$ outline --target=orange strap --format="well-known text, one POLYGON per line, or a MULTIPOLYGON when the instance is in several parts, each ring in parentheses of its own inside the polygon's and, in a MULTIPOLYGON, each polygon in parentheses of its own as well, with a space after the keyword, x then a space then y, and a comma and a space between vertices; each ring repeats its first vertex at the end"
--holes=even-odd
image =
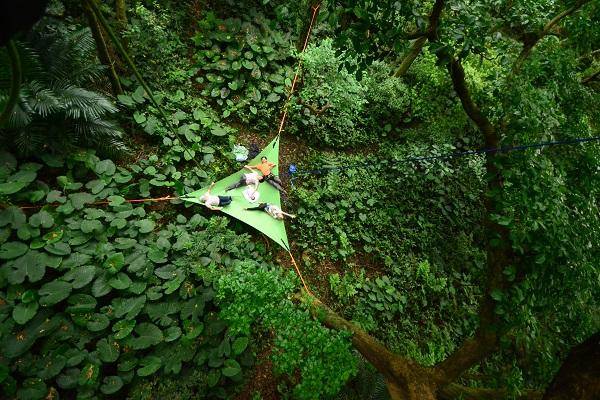
POLYGON ((312 296, 313 296, 312 292, 311 292, 306 283, 295 260, 291 252, 288 252, 291 258, 293 264, 295 268, 297 273, 300 278, 303 285, 308 294, 309 294, 312 296))
MULTIPOLYGON (((156 202, 172 200, 180 198, 177 196, 165 196, 163 197, 155 198, 139 199, 135 199, 125 200, 125 202, 130 203, 156 202)), ((41 208, 47 205, 55 206, 59 206, 61 203, 53 203, 49 204, 33 206, 28 206, 18 207, 21 209, 36 209, 41 208)), ((89 205, 105 205, 110 203, 110 201, 106 200, 92 203, 89 203, 89 205)))
MULTIPOLYGON (((284 110, 279 127, 278 132, 279 135, 283 130, 287 115, 287 109, 290 101, 295 90, 296 85, 300 72, 302 62, 301 58, 298 63, 297 67, 290 91, 288 97, 284 106, 284 110)), ((320 2, 317 6, 312 6, 313 13, 301 52, 304 52, 307 47, 314 23, 318 14, 321 5, 320 2)))

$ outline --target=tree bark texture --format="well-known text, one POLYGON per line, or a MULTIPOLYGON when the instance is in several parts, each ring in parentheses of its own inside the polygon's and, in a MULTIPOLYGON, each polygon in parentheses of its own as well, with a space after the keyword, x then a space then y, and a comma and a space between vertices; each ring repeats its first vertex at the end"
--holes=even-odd
POLYGON ((429 18, 429 24, 426 32, 420 35, 413 35, 417 39, 412 43, 408 52, 401 61, 400 65, 393 75, 396 77, 400 77, 406 74, 406 73, 414 61, 421 52, 427 40, 431 41, 437 39, 437 30, 444 5, 444 0, 436 0, 429 18))
POLYGON ((123 90, 114 66, 114 64, 103 36, 101 28, 97 19, 88 2, 84 2, 84 9, 96 46, 99 58, 102 64, 106 66, 109 79, 111 83, 112 91, 114 95, 122 94, 123 90))
POLYGON ((584 400, 591 400, 600 399, 600 332, 597 332, 585 341, 572 349, 547 389, 542 400, 569 400, 573 399, 584 400))
POLYGON ((571 7, 558 14, 549 21, 544 27, 541 32, 529 35, 527 40, 524 43, 523 47, 512 68, 512 75, 518 74, 523 66, 524 62, 529 56, 534 48, 541 39, 548 35, 561 20, 577 11, 591 0, 579 0, 571 7))

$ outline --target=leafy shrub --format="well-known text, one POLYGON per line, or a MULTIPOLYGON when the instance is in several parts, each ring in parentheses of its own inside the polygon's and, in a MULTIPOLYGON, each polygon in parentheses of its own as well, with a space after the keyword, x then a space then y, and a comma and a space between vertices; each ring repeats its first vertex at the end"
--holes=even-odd
MULTIPOLYGON (((92 147, 107 153, 119 153, 126 149, 122 139, 122 131, 110 118, 117 110, 110 98, 94 88, 104 69, 95 59, 95 45, 88 29, 56 31, 42 27, 30 39, 20 44, 24 71, 24 80, 21 87, 19 99, 5 128, 0 133, 0 141, 8 148, 13 148, 21 154, 26 155, 47 151, 63 152, 72 150, 76 146, 92 147)), ((4 48, 0 53, 0 82, 7 82, 10 74, 4 48)), ((0 106, 3 101, 6 87, 0 87, 0 106)))
POLYGON ((348 146, 374 140, 368 133, 361 129, 364 123, 364 110, 366 102, 364 87, 355 78, 344 69, 339 69, 341 61, 336 55, 330 39, 325 39, 317 46, 310 46, 302 55, 304 75, 302 88, 298 92, 291 108, 290 118, 294 125, 290 130, 314 143, 332 146, 348 146))
POLYGON ((154 94, 170 122, 166 124, 158 110, 150 104, 149 97, 141 86, 132 86, 136 89, 118 96, 119 102, 131 112, 134 125, 156 140, 159 146, 150 158, 151 164, 141 161, 137 167, 147 175, 147 182, 153 186, 174 187, 180 193, 186 193, 194 190, 211 179, 215 180, 217 176, 228 172, 227 166, 214 162, 219 153, 232 158, 230 153, 233 129, 223 124, 218 116, 203 100, 187 95, 181 90, 174 92, 154 94), (193 166, 182 163, 193 160, 193 166))
POLYGON ((350 351, 350 344, 346 333, 330 330, 311 318, 307 310, 298 309, 290 299, 299 282, 292 272, 285 274, 278 271, 259 266, 249 261, 235 265, 219 278, 217 286, 217 299, 221 310, 220 315, 230 326, 231 331, 238 335, 248 335, 252 329, 275 331, 273 360, 276 372, 286 374, 295 386, 292 393, 295 399, 318 399, 336 394, 342 386, 356 371, 356 360, 350 351))
POLYGON ((196 53, 197 66, 204 74, 196 80, 204 84, 203 95, 213 98, 223 111, 223 118, 235 113, 241 120, 258 122, 258 128, 265 128, 270 124, 281 102, 287 95, 285 88, 292 85, 293 71, 289 65, 293 60, 290 43, 289 35, 285 35, 274 29, 261 14, 251 14, 240 18, 219 19, 209 11, 199 25, 199 30, 193 39, 198 49, 196 53))
POLYGON ((143 75, 162 87, 174 89, 178 85, 187 82, 195 72, 190 67, 186 56, 187 48, 181 38, 184 34, 185 8, 168 2, 138 2, 129 9, 129 23, 124 34, 125 39, 133 44, 128 49, 143 75))
POLYGON ((366 159, 362 156, 316 156, 307 162, 313 169, 325 166, 338 166, 347 168, 324 175, 301 176, 296 179, 298 202, 297 213, 299 217, 292 222, 297 233, 296 242, 305 252, 308 258, 346 260, 358 253, 373 254, 373 262, 388 263, 408 253, 426 253, 429 259, 436 261, 446 258, 447 250, 452 249, 458 233, 463 232, 465 224, 478 224, 481 212, 479 196, 472 192, 483 188, 481 159, 469 159, 422 161, 418 163, 393 163, 408 156, 445 154, 454 151, 452 146, 443 147, 433 146, 427 150, 419 146, 399 146, 385 145, 382 150, 366 159))
POLYGON ((160 225, 161 215, 125 201, 121 194, 149 195, 148 189, 133 180, 134 173, 107 160, 101 160, 89 152, 80 152, 64 160, 53 156, 43 156, 44 162, 53 168, 65 168, 64 175, 58 176, 54 186, 36 179, 44 175, 42 164, 30 163, 18 165, 14 157, 4 151, 0 161, 0 193, 3 202, 32 202, 45 206, 29 215, 13 205, 0 212, 0 258, 5 263, 0 271, 0 382, 4 394, 26 399, 40 399, 60 393, 67 396, 91 397, 116 394, 138 377, 146 377, 156 373, 179 374, 185 365, 192 365, 204 374, 208 388, 207 395, 223 395, 223 385, 242 381, 242 367, 253 364, 247 337, 233 336, 215 308, 213 284, 197 274, 202 264, 228 264, 232 257, 256 257, 244 237, 224 242, 218 233, 198 232, 199 228, 218 229, 199 214, 189 218, 178 214, 171 223, 160 225), (106 201, 106 208, 89 206, 96 201, 106 201))

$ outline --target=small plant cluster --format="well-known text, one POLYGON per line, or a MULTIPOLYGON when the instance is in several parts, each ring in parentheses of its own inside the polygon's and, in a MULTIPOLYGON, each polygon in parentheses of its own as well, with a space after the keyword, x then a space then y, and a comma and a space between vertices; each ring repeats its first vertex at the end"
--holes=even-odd
POLYGON ((175 92, 155 95, 155 99, 166 114, 168 121, 164 121, 159 111, 150 104, 149 96, 141 86, 134 86, 132 82, 126 80, 125 85, 133 90, 117 97, 119 102, 133 112, 132 116, 136 126, 157 139, 159 146, 158 154, 149 158, 152 165, 141 164, 151 183, 156 186, 174 186, 179 193, 185 193, 193 190, 215 176, 227 172, 226 168, 213 163, 218 152, 231 159, 230 141, 235 130, 223 124, 220 119, 202 100, 188 98, 181 89, 175 92), (185 161, 189 162, 186 166, 185 161))
MULTIPOLYGON (((390 67, 383 63, 375 63, 370 69, 363 80, 359 80, 342 66, 342 56, 337 56, 331 39, 326 39, 310 47, 301 55, 303 64, 302 86, 294 98, 291 116, 293 124, 290 128, 293 132, 316 144, 329 146, 346 147, 372 143, 399 132, 403 124, 411 121, 412 104, 414 95, 413 91, 399 79, 391 76, 390 67)), ((347 56, 346 61, 351 62, 351 57, 347 56)))
POLYGON ((46 166, 33 162, 18 164, 13 156, 5 152, 0 153, 0 195, 2 202, 31 203, 43 206, 27 214, 14 205, 0 210, 0 258, 4 264, 0 272, 0 385, 4 394, 24 399, 42 399, 62 394, 90 398, 121 393, 126 385, 156 373, 179 374, 185 364, 193 364, 205 377, 206 395, 226 397, 225 386, 242 380, 242 367, 253 364, 248 335, 233 335, 219 316, 214 301, 215 290, 211 281, 203 279, 197 272, 202 264, 226 262, 248 248, 233 240, 223 243, 220 236, 208 233, 198 236, 210 241, 195 248, 193 237, 200 228, 212 229, 207 220, 198 214, 189 218, 179 214, 161 224, 163 215, 125 201, 124 195, 149 195, 148 182, 133 180, 137 172, 116 166, 111 160, 101 160, 88 150, 64 158, 48 155, 41 156, 46 166), (61 171, 55 183, 42 181, 51 171, 61 171))
POLYGON ((241 19, 237 18, 219 19, 212 12, 208 12, 199 24, 199 30, 193 39, 197 49, 196 55, 197 67, 204 73, 196 80, 204 86, 202 94, 213 99, 221 109, 223 118, 235 115, 245 122, 261 122, 258 127, 266 127, 270 123, 287 94, 286 87, 292 86, 293 70, 290 66, 294 60, 288 35, 282 34, 259 13, 249 15, 241 19))
MULTIPOLYGON (((387 265, 385 274, 380 276, 366 277, 364 269, 357 273, 350 271, 341 276, 337 274, 330 275, 330 286, 332 291, 343 306, 345 315, 399 351, 406 353, 428 365, 432 365, 444 359, 451 350, 450 344, 462 337, 476 326, 476 322, 468 312, 476 310, 479 293, 479 288, 473 284, 473 271, 466 272, 450 271, 446 268, 432 266, 427 260, 421 261, 411 257, 405 257, 387 265), (437 322, 441 320, 445 321, 441 327, 437 322)), ((478 263, 483 257, 479 254, 478 263)))
POLYGON ((292 272, 284 273, 278 270, 258 265, 254 262, 247 261, 236 264, 218 279, 216 298, 221 309, 220 317, 229 324, 231 331, 243 336, 257 330, 275 332, 273 358, 275 372, 286 375, 292 388, 287 388, 286 393, 292 393, 293 398, 302 399, 317 399, 335 395, 351 376, 356 373, 356 360, 350 349, 350 344, 346 333, 329 330, 313 319, 307 310, 294 305, 291 299, 299 281, 292 272))
POLYGON ((390 259, 397 259, 408 253, 435 254, 436 259, 445 257, 444 242, 449 250, 466 222, 477 223, 481 211, 479 197, 472 192, 482 187, 480 159, 468 163, 457 161, 445 161, 397 162, 407 157, 422 154, 432 156, 453 152, 453 146, 400 146, 386 143, 380 151, 370 155, 348 156, 317 154, 307 161, 307 165, 323 167, 347 167, 339 171, 333 171, 324 175, 301 176, 296 179, 299 218, 293 221, 297 243, 305 252, 308 258, 346 260, 357 253, 373 254, 375 262, 385 262, 390 259), (458 180, 462 183, 451 185, 447 182, 458 180))

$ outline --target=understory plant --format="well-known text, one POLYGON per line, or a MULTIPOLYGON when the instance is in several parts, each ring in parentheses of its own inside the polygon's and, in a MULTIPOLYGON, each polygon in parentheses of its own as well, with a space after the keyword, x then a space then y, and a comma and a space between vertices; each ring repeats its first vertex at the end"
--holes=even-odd
MULTIPOLYGON (((104 67, 96 61, 94 42, 88 28, 76 29, 69 27, 49 27, 42 25, 26 39, 18 43, 23 77, 18 100, 5 126, 0 128, 0 141, 6 148, 10 148, 22 155, 29 155, 42 152, 68 152, 77 147, 89 147, 97 149, 105 154, 119 154, 126 150, 121 128, 112 120, 117 109, 111 98, 103 92, 101 82, 104 67)), ((5 49, 0 49, 0 82, 6 82, 11 75, 5 49)), ((7 88, 0 83, 0 109, 7 97, 7 88)))
POLYGON ((270 126, 280 106, 287 95, 286 87, 291 86, 294 72, 291 66, 294 60, 289 34, 282 33, 261 14, 253 12, 240 18, 219 19, 212 12, 208 12, 199 24, 198 32, 193 38, 196 49, 197 66, 201 72, 196 81, 204 86, 202 94, 212 99, 221 110, 223 118, 234 114, 245 122, 254 122, 259 129, 270 126))
POLYGON ((45 165, 36 162, 20 163, 7 152, 0 153, 0 199, 7 206, 0 211, 0 258, 3 263, 0 275, 0 385, 3 394, 25 399, 61 397, 98 398, 125 393, 130 384, 154 374, 178 375, 189 366, 202 375, 204 395, 223 398, 227 393, 225 388, 242 381, 244 368, 254 363, 248 336, 234 334, 219 316, 214 300, 215 290, 212 282, 201 277, 199 267, 209 264, 220 265, 236 258, 258 257, 244 238, 224 243, 206 218, 197 214, 183 215, 163 210, 164 214, 144 205, 127 202, 123 196, 149 197, 150 193, 142 180, 136 180, 137 172, 116 166, 111 160, 101 160, 88 150, 64 158, 48 155, 41 156, 45 165), (62 170, 63 174, 50 181, 45 181, 49 169, 62 170), (21 204, 33 204, 35 208, 22 210, 21 204), (194 247, 200 237, 206 241, 194 247))

